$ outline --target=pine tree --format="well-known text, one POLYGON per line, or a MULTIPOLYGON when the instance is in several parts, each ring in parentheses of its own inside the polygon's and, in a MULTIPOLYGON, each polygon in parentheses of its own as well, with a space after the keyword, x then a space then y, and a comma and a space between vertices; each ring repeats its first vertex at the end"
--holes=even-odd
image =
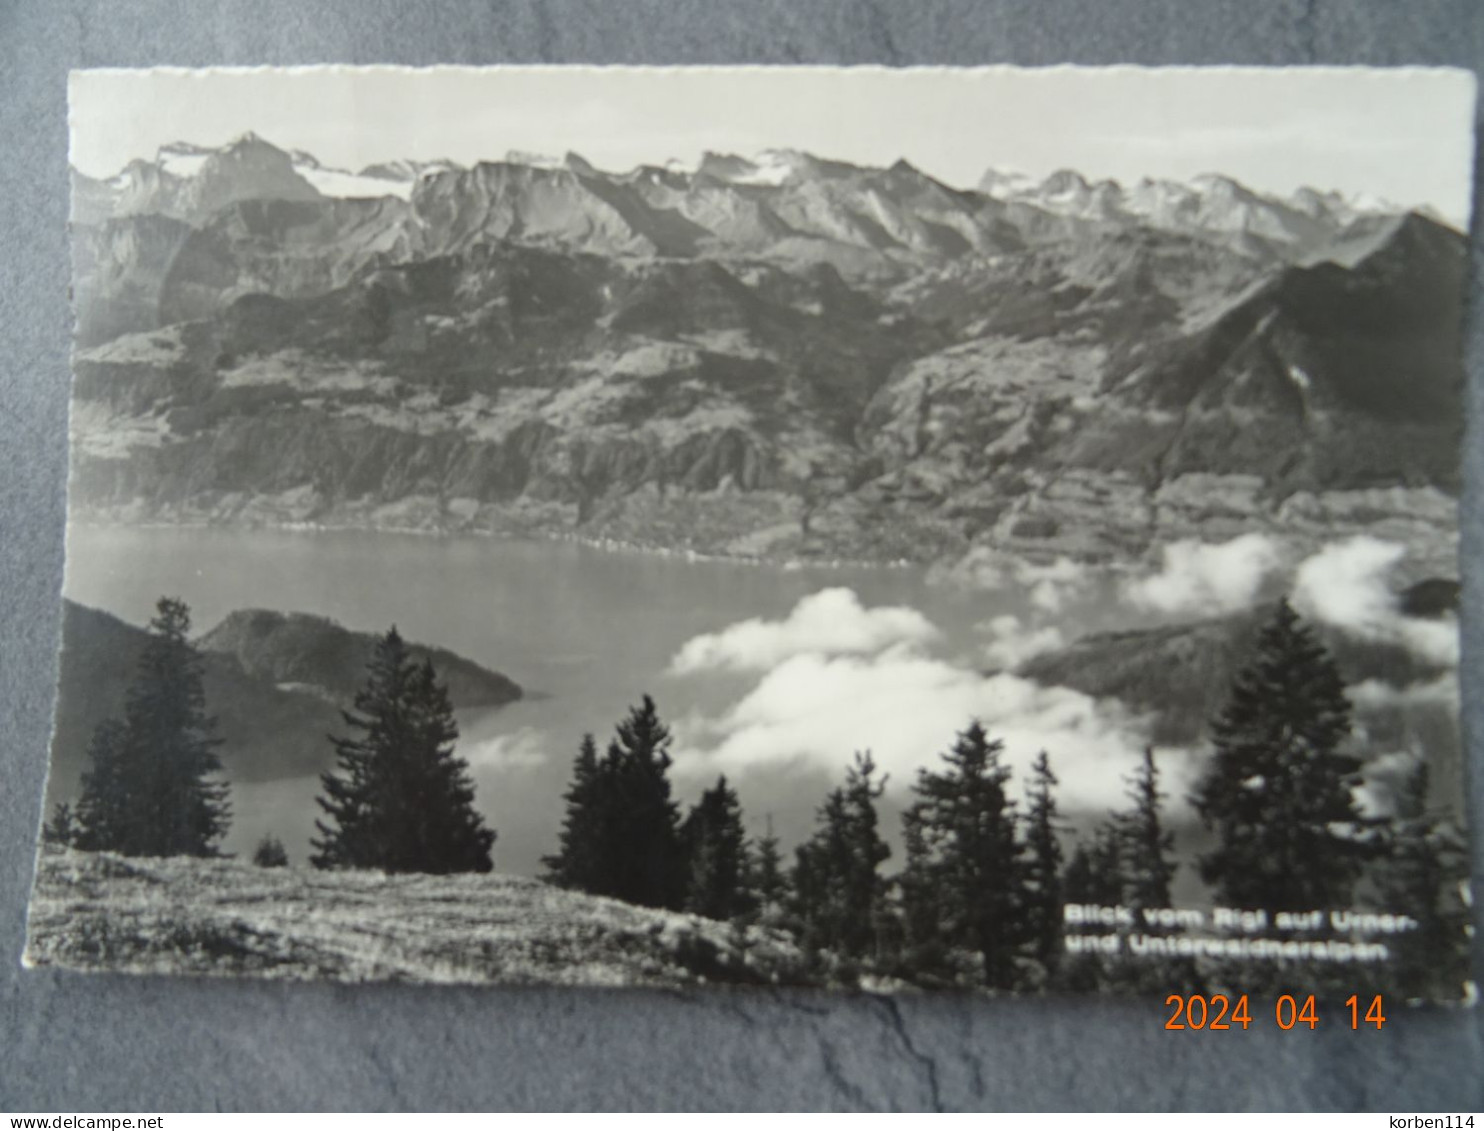
POLYGON ((646 695, 619 725, 601 760, 590 736, 584 738, 565 797, 567 805, 558 853, 544 859, 549 878, 560 885, 645 906, 681 909, 687 893, 688 863, 680 835, 679 816, 668 780, 670 732, 660 719, 653 699, 646 695))
POLYGON ((1160 811, 1164 795, 1158 790, 1158 779, 1152 748, 1146 747, 1140 767, 1128 782, 1128 795, 1132 802, 1132 809, 1114 815, 1113 820, 1120 844, 1120 857, 1124 878, 1123 900, 1136 909, 1169 907, 1171 902, 1170 887, 1176 868, 1171 856, 1174 841, 1173 834, 1164 829, 1160 811))
MULTIPOLYGON (((1123 840, 1113 822, 1103 822, 1085 839, 1080 838, 1062 874, 1063 899, 1069 904, 1087 904, 1108 907, 1123 904, 1127 886, 1123 862, 1123 840)), ((1105 991, 1116 987, 1125 991, 1140 988, 1129 982, 1130 964, 1120 956, 1083 952, 1063 956, 1057 967, 1054 984, 1061 990, 1078 993, 1105 991)), ((1101 935, 1109 933, 1109 928, 1101 926, 1093 929, 1075 928, 1074 934, 1101 935)), ((1160 964, 1156 970, 1166 970, 1169 964, 1160 964)))
POLYGON ((188 607, 179 600, 164 598, 157 605, 157 616, 150 622, 151 636, 140 657, 140 675, 127 696, 125 715, 129 738, 126 748, 140 755, 132 768, 141 775, 144 805, 135 811, 140 820, 133 822, 138 855, 214 855, 228 825, 227 785, 212 778, 221 771, 215 720, 205 714, 204 675, 201 657, 189 641, 190 620, 188 607))
POLYGON ((288 867, 289 862, 288 856, 284 846, 278 838, 266 834, 259 842, 255 849, 253 856, 253 864, 259 867, 270 868, 288 867))
POLYGON ((1031 781, 1027 789, 1027 814, 1025 822, 1026 859, 1024 873, 1024 918, 1030 953, 1048 977, 1054 974, 1061 958, 1063 914, 1062 878, 1063 856, 1059 838, 1058 813, 1053 791, 1058 782, 1050 767, 1048 755, 1043 750, 1033 764, 1031 781))
POLYGON ((121 851, 131 833, 131 822, 135 803, 129 794, 130 768, 126 763, 127 727, 117 719, 106 719, 95 728, 88 750, 89 768, 82 777, 78 814, 79 828, 76 841, 78 847, 90 851, 121 851))
POLYGON ((943 755, 946 771, 920 770, 914 788, 917 798, 909 811, 920 831, 921 851, 913 867, 915 881, 934 890, 939 906, 939 927, 945 943, 977 952, 986 985, 1009 989, 1016 977, 1015 955, 1023 936, 1023 900, 1024 864, 1016 833, 1016 802, 1006 794, 1010 771, 1000 763, 1003 743, 989 740, 981 725, 976 722, 958 736, 952 748, 943 755))
POLYGON ((602 892, 633 904, 679 910, 684 903, 686 877, 685 859, 679 835, 679 816, 668 779, 670 732, 660 719, 653 699, 647 693, 616 730, 616 737, 610 745, 602 775, 612 792, 605 806, 611 816, 607 849, 613 865, 614 890, 602 892))
POLYGON ((714 787, 704 792, 681 826, 680 835, 688 863, 688 879, 684 909, 712 919, 729 920, 753 908, 747 889, 748 854, 740 804, 736 793, 722 775, 714 787))
POLYGON ((206 714, 202 659, 189 640, 189 608, 178 599, 162 598, 150 626, 150 637, 140 655, 137 674, 127 693, 123 722, 108 720, 98 726, 89 749, 91 768, 85 774, 78 812, 83 828, 78 838, 80 846, 138 856, 215 855, 229 823, 228 786, 216 777, 221 771, 214 719, 206 714))
POLYGON ((394 626, 374 647, 366 683, 355 699, 355 711, 342 714, 356 738, 331 737, 337 752, 338 771, 320 775, 324 793, 316 800, 332 823, 315 822, 322 838, 312 840, 315 867, 375 868, 390 872, 487 872, 492 869, 491 850, 495 837, 476 809, 467 763, 453 752, 458 734, 451 703, 430 662, 416 663, 394 626))
POLYGON ((770 814, 766 819, 766 834, 757 841, 755 849, 749 856, 750 864, 748 887, 752 898, 764 916, 777 915, 782 909, 788 898, 787 880, 784 871, 778 837, 774 833, 772 819, 770 814))
POLYGON ((80 830, 70 803, 65 801, 58 801, 54 807, 51 819, 42 826, 42 843, 63 847, 71 847, 76 843, 80 830))
POLYGON ((1428 766, 1422 762, 1406 780, 1386 837, 1386 853, 1379 866, 1378 891, 1382 911, 1410 917, 1418 926, 1388 941, 1394 955, 1386 971, 1392 993, 1404 998, 1454 998, 1461 995, 1470 970, 1470 911, 1464 896, 1468 881, 1467 844, 1460 830, 1427 812, 1428 766))
POLYGON ((832 790, 819 810, 816 831, 808 841, 797 848, 793 882, 794 907, 805 946, 814 951, 827 950, 844 959, 863 959, 873 952, 877 913, 885 886, 876 869, 890 856, 890 849, 879 833, 875 802, 884 791, 885 779, 873 780, 876 768, 869 753, 857 753, 843 786, 832 790))
POLYGON ((605 808, 605 783, 593 736, 589 733, 583 736, 573 768, 572 780, 564 796, 566 806, 558 853, 543 858, 549 881, 563 887, 596 893, 606 893, 611 886, 608 876, 612 863, 607 854, 609 818, 605 808))
POLYGON ((1350 705, 1334 660, 1285 600, 1258 638, 1254 659, 1236 675, 1227 706, 1212 725, 1216 756, 1192 798, 1206 825, 1219 836, 1216 848, 1201 858, 1201 875, 1213 886, 1217 900, 1228 906, 1278 911, 1347 906, 1368 847, 1360 838, 1361 820, 1351 793, 1360 762, 1341 749, 1351 730, 1350 705))
POLYGON ((1104 823, 1094 830, 1090 844, 1079 840, 1063 874, 1062 887, 1065 902, 1103 906, 1115 906, 1123 903, 1126 884, 1122 856, 1121 838, 1112 825, 1104 823))
POLYGON ((913 806, 902 814, 904 868, 895 881, 902 924, 903 954, 903 974, 915 983, 952 982, 954 975, 944 928, 943 897, 928 846, 924 812, 913 806))
MULTIPOLYGON (((1157 769, 1152 748, 1147 746, 1133 775, 1125 780, 1129 807, 1112 815, 1102 834, 1100 867, 1107 876, 1108 895, 1135 912, 1138 933, 1160 933, 1163 929, 1144 918, 1142 911, 1171 906, 1171 885, 1177 869, 1173 859, 1174 836, 1165 828, 1161 812, 1165 795, 1159 790, 1157 769)), ((1099 961, 1101 987, 1139 993, 1200 988, 1202 984, 1196 964, 1189 958, 1174 957, 1155 966, 1126 954, 1099 961)), ((1119 934, 1134 933, 1125 927, 1119 934)))

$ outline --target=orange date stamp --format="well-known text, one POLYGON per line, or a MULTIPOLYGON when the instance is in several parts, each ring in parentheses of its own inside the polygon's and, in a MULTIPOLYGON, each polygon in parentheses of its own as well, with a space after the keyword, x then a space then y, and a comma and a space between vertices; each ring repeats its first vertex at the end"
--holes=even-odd
MULTIPOLYGON (((1170 994, 1164 1001, 1171 1012, 1163 1028, 1173 1031, 1248 1029, 1254 1022, 1253 1005, 1248 994, 1233 995, 1170 994)), ((1272 1000, 1272 1022, 1286 1032, 1305 1025, 1311 1031, 1319 1027, 1321 1020, 1315 996, 1311 994, 1300 997, 1284 993, 1272 1000)), ((1367 1004, 1356 994, 1345 1000, 1342 1022, 1347 1022, 1352 1030, 1358 1030, 1364 1025, 1373 1025, 1378 1032, 1386 1023, 1382 995, 1374 995, 1367 1004)))

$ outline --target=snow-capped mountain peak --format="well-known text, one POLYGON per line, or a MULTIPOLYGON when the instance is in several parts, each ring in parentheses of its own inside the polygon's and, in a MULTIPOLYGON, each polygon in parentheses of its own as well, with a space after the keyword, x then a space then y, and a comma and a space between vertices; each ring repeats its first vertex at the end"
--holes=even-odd
POLYGON ((1286 197, 1261 193, 1222 173, 1203 173, 1184 181, 1144 177, 1128 187, 1109 179, 1092 181, 1074 169, 1057 170, 1040 181, 1021 173, 989 169, 980 181, 979 190, 997 200, 1029 205, 1048 212, 1084 220, 1132 220, 1160 230, 1225 237, 1254 238, 1272 245, 1306 247, 1332 240, 1361 216, 1402 212, 1393 204, 1371 197, 1348 198, 1339 192, 1303 188, 1286 197))

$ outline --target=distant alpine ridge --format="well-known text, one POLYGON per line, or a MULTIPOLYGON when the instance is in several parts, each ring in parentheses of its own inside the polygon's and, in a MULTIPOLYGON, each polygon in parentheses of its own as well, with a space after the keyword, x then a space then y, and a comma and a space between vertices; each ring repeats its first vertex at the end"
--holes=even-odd
POLYGON ((949 187, 905 162, 871 169, 788 150, 603 172, 580 157, 516 154, 472 166, 396 162, 343 172, 249 134, 218 150, 175 144, 103 181, 73 173, 75 382, 73 508, 83 517, 561 534, 661 548, 776 559, 943 560, 984 545, 1024 555, 1126 559, 1172 539, 1266 529, 1300 543, 1367 530, 1410 543, 1419 573, 1451 573, 1462 414, 1459 342, 1464 237, 1435 217, 1307 189, 1281 200, 1217 176, 1123 186, 1063 170, 1039 182, 991 170, 974 191, 949 187))
POLYGON ((354 172, 324 167, 308 152, 281 150, 250 132, 218 150, 178 142, 161 148, 153 161, 137 159, 106 181, 73 172, 74 223, 90 224, 125 215, 162 215, 200 227, 225 205, 250 200, 400 200, 408 206, 388 221, 432 237, 420 250, 449 250, 467 234, 562 241, 599 251, 632 250, 669 255, 755 253, 799 239, 822 242, 810 254, 868 266, 872 253, 892 257, 1002 251, 1099 226, 1136 224, 1230 242, 1244 251, 1300 259, 1329 251, 1344 236, 1369 236, 1374 226, 1358 222, 1398 211, 1383 201, 1303 189, 1286 199, 1255 192, 1226 177, 1206 174, 1187 183, 1146 179, 1127 189, 1110 179, 1091 183, 1071 169, 1041 179, 990 169, 973 193, 950 188, 901 160, 887 170, 863 168, 793 150, 769 150, 753 159, 707 152, 694 168, 675 161, 618 173, 601 172, 576 153, 559 158, 511 150, 504 159, 464 168, 452 162, 387 161, 354 172), (504 207, 454 233, 426 229, 493 196, 505 197, 504 207), (448 209, 450 197, 469 198, 448 209))

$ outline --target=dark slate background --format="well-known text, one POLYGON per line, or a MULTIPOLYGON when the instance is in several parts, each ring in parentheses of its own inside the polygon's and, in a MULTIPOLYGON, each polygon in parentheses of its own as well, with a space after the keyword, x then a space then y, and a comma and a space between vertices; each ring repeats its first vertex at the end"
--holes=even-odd
MULTIPOLYGON (((1159 1002, 903 1000, 732 992, 691 993, 281 985, 29 972, 18 967, 52 705, 63 549, 68 332, 66 71, 74 67, 172 64, 487 63, 1267 64, 1446 64, 1477 70, 1484 59, 1484 7, 1475 0, 978 0, 795 0, 622 0, 410 3, 399 0, 128 0, 0 0, 0 1111, 589 1108, 1070 1109, 1367 1109, 1432 1112, 1484 1109, 1484 1010, 1395 1008, 1382 1034, 1332 1025, 1283 1033, 1270 1023, 1228 1033, 1165 1032, 1159 1002)), ((1476 740, 1484 730, 1484 592, 1479 575, 1465 577, 1465 724, 1476 740)), ((1484 533, 1484 458, 1476 438, 1469 447, 1463 560, 1477 562, 1484 533)), ((1475 439, 1484 385, 1484 303, 1475 287, 1468 340, 1475 439)), ((1471 797, 1476 827, 1484 824, 1484 772, 1475 740, 1471 797)), ((1484 876, 1484 851, 1474 838, 1475 876, 1484 876)), ((1482 260, 1476 223, 1472 261, 1482 260)))

